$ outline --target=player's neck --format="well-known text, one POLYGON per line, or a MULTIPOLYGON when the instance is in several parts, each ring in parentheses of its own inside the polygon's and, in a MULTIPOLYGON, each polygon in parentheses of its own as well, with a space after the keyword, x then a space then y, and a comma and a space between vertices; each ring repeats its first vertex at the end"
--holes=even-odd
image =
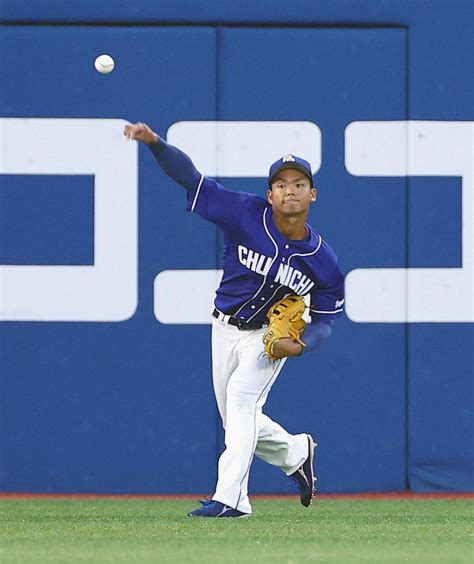
POLYGON ((273 212, 273 223, 280 233, 286 238, 292 240, 302 240, 306 238, 307 234, 307 229, 305 226, 307 214, 292 216, 282 216, 273 212))

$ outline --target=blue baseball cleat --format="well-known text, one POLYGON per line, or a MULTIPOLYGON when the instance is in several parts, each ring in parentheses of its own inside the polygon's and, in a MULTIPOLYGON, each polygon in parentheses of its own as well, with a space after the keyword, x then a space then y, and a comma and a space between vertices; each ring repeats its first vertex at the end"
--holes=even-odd
POLYGON ((312 499, 315 497, 316 491, 314 484, 315 480, 313 465, 314 457, 314 452, 316 445, 313 439, 310 435, 307 435, 308 439, 308 457, 300 467, 292 474, 289 476, 297 483, 299 490, 301 504, 307 507, 311 504, 312 499))
POLYGON ((251 517, 249 513, 244 513, 236 509, 230 507, 218 501, 210 500, 199 500, 202 506, 188 513, 188 516, 195 517, 209 517, 218 518, 222 517, 235 518, 251 517))

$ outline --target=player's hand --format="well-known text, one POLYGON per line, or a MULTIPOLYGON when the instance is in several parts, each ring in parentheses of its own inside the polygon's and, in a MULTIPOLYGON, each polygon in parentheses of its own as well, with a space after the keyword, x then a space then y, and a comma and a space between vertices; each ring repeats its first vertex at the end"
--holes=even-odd
POLYGON ((297 356, 301 354, 303 347, 300 343, 294 341, 290 338, 282 338, 275 342, 273 349, 273 355, 278 359, 285 357, 297 356))
POLYGON ((150 144, 157 143, 160 137, 146 124, 139 121, 138 123, 126 125, 124 129, 124 135, 130 140, 134 140, 143 142, 146 144, 150 144))

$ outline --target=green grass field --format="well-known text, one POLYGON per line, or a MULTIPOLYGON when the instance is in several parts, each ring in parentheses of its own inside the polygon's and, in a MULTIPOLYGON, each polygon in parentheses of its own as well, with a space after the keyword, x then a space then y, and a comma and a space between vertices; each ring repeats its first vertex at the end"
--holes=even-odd
POLYGON ((472 500, 316 500, 309 509, 302 508, 297 499, 254 500, 254 515, 249 519, 206 519, 188 518, 184 515, 197 505, 191 500, 130 500, 110 499, 88 500, 60 499, 0 499, 0 563, 93 562, 141 563, 152 562, 261 562, 284 563, 323 562, 474 562, 472 538, 472 500))

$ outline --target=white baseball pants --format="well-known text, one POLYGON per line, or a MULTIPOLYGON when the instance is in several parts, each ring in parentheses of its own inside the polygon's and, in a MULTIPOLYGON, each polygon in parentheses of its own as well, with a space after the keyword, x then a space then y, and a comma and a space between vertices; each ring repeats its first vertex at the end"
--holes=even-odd
POLYGON ((248 485, 249 473, 254 454, 267 462, 280 468, 288 475, 294 472, 308 456, 308 442, 306 434, 292 435, 261 412, 270 390, 286 360, 270 361, 264 353, 262 337, 266 329, 244 331, 212 317, 212 338, 213 384, 218 407, 225 431, 225 450, 219 458, 218 473, 218 481, 213 499, 246 513, 252 512, 248 494, 248 485))

